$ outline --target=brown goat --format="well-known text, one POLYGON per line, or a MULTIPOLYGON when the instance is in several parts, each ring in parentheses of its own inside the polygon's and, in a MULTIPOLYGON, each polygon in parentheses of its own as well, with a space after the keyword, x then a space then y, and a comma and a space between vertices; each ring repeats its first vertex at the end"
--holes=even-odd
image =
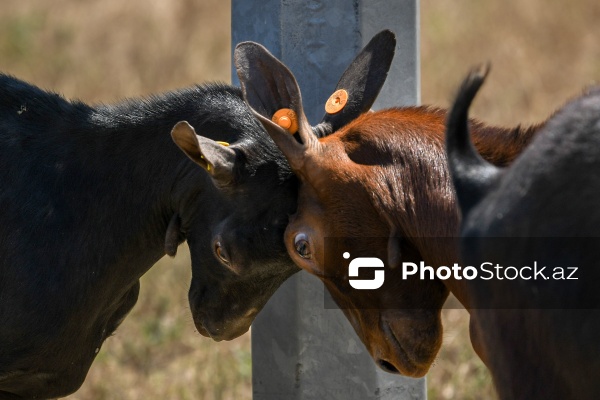
MULTIPOLYGON (((467 309, 469 304, 463 281, 402 279, 401 268, 392 268, 404 261, 423 261, 430 266, 451 265, 459 260, 456 238, 459 230, 459 214, 444 153, 445 110, 428 107, 395 108, 363 115, 330 136, 319 139, 315 138, 303 112, 300 91, 291 72, 273 56, 265 52, 262 56, 267 67, 263 72, 273 74, 264 80, 271 82, 272 96, 289 97, 290 107, 297 113, 299 129, 297 135, 291 135, 264 115, 255 113, 286 157, 300 180, 298 210, 290 219, 284 238, 287 249, 296 264, 322 280, 379 366, 388 371, 415 377, 423 376, 427 372, 441 345, 442 329, 440 317, 441 310, 450 290, 467 309), (379 290, 354 290, 349 283, 348 260, 342 254, 349 251, 353 257, 364 256, 381 258, 386 266, 386 281, 379 290)), ((538 127, 506 129, 489 127, 471 120, 471 129, 476 147, 485 158, 498 165, 505 165, 511 162, 529 142, 538 127)), ((243 91, 257 89, 242 82, 243 91)))

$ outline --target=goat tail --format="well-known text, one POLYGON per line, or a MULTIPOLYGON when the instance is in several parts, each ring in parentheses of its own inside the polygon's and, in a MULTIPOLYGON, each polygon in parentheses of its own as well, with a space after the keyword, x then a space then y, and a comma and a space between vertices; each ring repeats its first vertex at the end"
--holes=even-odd
POLYGON ((473 145, 470 137, 469 120, 469 109, 474 98, 488 75, 491 65, 487 63, 472 69, 462 83, 450 110, 446 124, 446 149, 450 171, 456 192, 459 205, 463 215, 476 205, 485 195, 490 184, 495 181, 500 170, 483 159, 473 145))

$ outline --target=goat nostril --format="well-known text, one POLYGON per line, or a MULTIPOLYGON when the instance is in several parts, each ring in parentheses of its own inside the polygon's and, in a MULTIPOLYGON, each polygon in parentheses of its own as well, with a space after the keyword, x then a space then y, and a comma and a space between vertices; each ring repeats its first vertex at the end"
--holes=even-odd
POLYGON ((385 360, 379 359, 377 362, 378 365, 385 371, 389 373, 393 373, 397 374, 399 373, 398 369, 389 362, 385 360))
POLYGON ((259 310, 256 308, 250 308, 244 315, 244 317, 248 318, 252 318, 256 316, 257 315, 259 310))

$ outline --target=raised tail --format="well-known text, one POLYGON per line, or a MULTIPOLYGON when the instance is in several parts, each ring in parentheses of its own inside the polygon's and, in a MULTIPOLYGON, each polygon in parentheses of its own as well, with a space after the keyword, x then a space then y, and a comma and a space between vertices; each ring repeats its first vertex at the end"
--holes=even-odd
POLYGON ((487 77, 490 68, 489 64, 484 64, 471 70, 462 83, 449 113, 446 125, 446 149, 449 166, 459 205, 463 216, 467 214, 487 193, 490 187, 496 180, 501 170, 483 159, 474 147, 470 137, 469 120, 468 112, 472 101, 487 77))

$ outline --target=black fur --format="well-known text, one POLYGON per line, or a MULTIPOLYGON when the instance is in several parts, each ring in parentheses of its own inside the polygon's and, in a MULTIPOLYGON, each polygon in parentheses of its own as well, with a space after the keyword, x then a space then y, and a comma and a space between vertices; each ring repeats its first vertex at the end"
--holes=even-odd
MULTIPOLYGON (((143 99, 132 99, 113 105, 89 106, 80 102, 71 102, 11 77, 0 74, 0 300, 0 399, 13 397, 36 398, 61 397, 79 388, 102 342, 116 329, 138 299, 139 279, 166 251, 173 254, 179 241, 187 240, 192 257, 192 279, 189 295, 190 307, 198 331, 216 340, 230 339, 245 332, 258 312, 283 281, 297 270, 287 253, 282 240, 289 216, 295 211, 298 184, 285 159, 249 109, 238 88, 216 84, 197 86, 143 99), (218 154, 219 146, 209 140, 230 142, 235 157, 227 150, 226 167, 234 160, 227 182, 212 174, 196 149, 196 164, 174 144, 170 132, 179 121, 187 121, 199 135, 192 145, 210 144, 212 154, 218 154), (229 262, 218 261, 216 244, 229 262)), ((383 82, 393 54, 395 41, 390 31, 376 36, 383 45, 374 56, 386 63, 383 67, 362 53, 349 68, 356 73, 345 78, 348 90, 361 92, 360 101, 325 126, 344 125, 371 106, 383 82), (364 73, 369 77, 365 82, 359 74, 364 73)), ((273 110, 291 106, 276 97, 264 117, 271 118, 273 110)), ((258 87, 253 77, 240 77, 244 85, 258 87)), ((269 53, 256 43, 247 43, 248 48, 262 48, 261 57, 269 53)), ((312 131, 322 135, 329 133, 314 127, 312 131)))
POLYGON ((282 281, 297 270, 288 258, 281 239, 289 215, 296 207, 296 181, 287 163, 245 105, 237 88, 216 84, 193 87, 143 99, 132 99, 113 105, 89 106, 77 101, 71 102, 4 74, 0 78, 0 279, 0 397, 48 398, 67 395, 79 388, 101 344, 117 327, 136 302, 139 286, 138 279, 164 254, 167 225, 176 213, 180 218, 180 234, 171 233, 171 248, 186 238, 191 248, 193 277, 190 292, 190 305, 199 331, 221 339, 243 334, 249 324, 246 312, 260 309, 282 281), (169 134, 176 122, 186 119, 202 136, 231 143, 238 156, 235 165, 236 182, 220 188, 203 169, 188 159, 174 144, 169 134), (240 273, 234 273, 219 262, 213 253, 216 237, 225 245, 240 273))
MULTIPOLYGON (((492 280, 487 283, 477 280, 469 283, 468 288, 472 309, 472 327, 481 343, 501 399, 594 399, 600 392, 600 381, 596 378, 600 367, 600 291, 600 267, 599 212, 600 192, 600 88, 596 88, 567 104, 547 121, 527 148, 510 167, 485 175, 475 173, 492 167, 474 159, 463 118, 449 120, 447 145, 451 170, 463 213, 461 249, 464 264, 477 266, 484 262, 492 262, 504 266, 532 266, 535 260, 550 276, 560 268, 578 267, 577 280, 492 280)), ((465 101, 465 88, 473 88, 470 76, 465 82, 454 105, 466 117, 470 101, 465 101)), ((478 88, 478 84, 470 94, 472 100, 478 88)))

